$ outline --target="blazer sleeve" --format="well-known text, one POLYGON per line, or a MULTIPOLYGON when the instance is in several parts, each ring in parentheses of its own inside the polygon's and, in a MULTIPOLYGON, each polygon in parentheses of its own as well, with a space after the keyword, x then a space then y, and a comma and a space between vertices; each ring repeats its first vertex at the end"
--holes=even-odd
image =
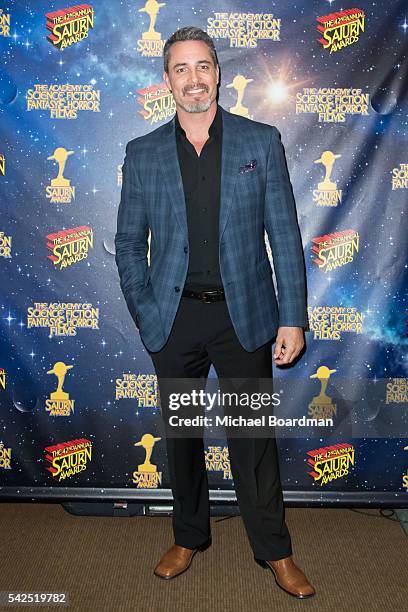
POLYGON ((271 126, 271 136, 268 154, 267 169, 267 179, 265 199, 264 224, 271 248, 274 268, 277 284, 280 326, 308 327, 307 305, 306 298, 306 279, 303 249, 300 232, 297 220, 296 207, 283 147, 280 137, 280 133, 275 126, 271 126))
POLYGON ((149 227, 142 196, 142 190, 140 181, 138 177, 134 162, 134 142, 129 142, 126 147, 126 153, 122 171, 122 187, 117 219, 117 231, 115 237, 115 259, 119 274, 120 286, 130 313, 137 326, 138 295, 144 287, 147 269, 148 235, 149 227))

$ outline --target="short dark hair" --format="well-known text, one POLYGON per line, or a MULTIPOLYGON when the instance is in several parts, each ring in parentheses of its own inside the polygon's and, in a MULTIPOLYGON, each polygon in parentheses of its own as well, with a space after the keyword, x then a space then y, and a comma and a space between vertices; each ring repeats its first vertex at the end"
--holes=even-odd
POLYGON ((218 61, 214 44, 212 39, 206 32, 199 28, 194 26, 187 26, 179 29, 170 36, 165 43, 163 51, 164 65, 164 71, 168 74, 168 69, 170 48, 175 42, 195 40, 203 41, 208 47, 215 67, 218 65, 218 61))

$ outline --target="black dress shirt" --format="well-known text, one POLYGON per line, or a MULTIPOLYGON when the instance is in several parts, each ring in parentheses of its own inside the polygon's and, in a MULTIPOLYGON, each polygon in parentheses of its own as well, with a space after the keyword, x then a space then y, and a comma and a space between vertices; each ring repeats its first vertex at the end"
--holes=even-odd
POLYGON ((209 130, 209 137, 199 155, 187 138, 185 131, 180 125, 177 114, 175 118, 177 150, 185 197, 189 243, 189 265, 185 284, 185 288, 195 290, 215 288, 222 288, 222 282, 219 265, 219 221, 221 169, 222 133, 222 121, 221 112, 217 104, 217 111, 209 130))

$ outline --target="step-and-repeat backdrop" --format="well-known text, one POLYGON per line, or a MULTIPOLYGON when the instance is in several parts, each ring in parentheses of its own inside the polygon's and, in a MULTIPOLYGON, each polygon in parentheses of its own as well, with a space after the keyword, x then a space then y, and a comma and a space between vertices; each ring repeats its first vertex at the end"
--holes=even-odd
MULTIPOLYGON (((408 15, 404 0, 385 3, 324 1, 274 2, 186 2, 146 0, 99 0, 76 5, 64 1, 17 1, 0 4, 0 191, 1 195, 0 222, 0 494, 35 496, 39 491, 60 489, 81 496, 81 490, 127 490, 131 496, 169 488, 166 454, 154 369, 121 294, 114 256, 114 240, 126 142, 169 121, 175 112, 174 101, 163 80, 162 50, 166 39, 178 28, 196 24, 214 39, 221 68, 219 103, 230 112, 276 126, 281 133, 296 201, 307 267, 310 331, 306 333, 307 351, 296 367, 274 370, 275 386, 291 408, 278 436, 284 491, 300 499, 335 501, 345 499, 400 503, 408 496, 407 350, 406 261, 408 177, 407 133, 408 83, 408 15), (332 418, 332 427, 317 427, 322 418, 332 418), (291 427, 288 417, 297 417, 297 425, 291 427), (306 428, 312 417, 316 426, 306 428)), ((204 447, 211 489, 233 491, 226 439, 205 438, 204 447)))

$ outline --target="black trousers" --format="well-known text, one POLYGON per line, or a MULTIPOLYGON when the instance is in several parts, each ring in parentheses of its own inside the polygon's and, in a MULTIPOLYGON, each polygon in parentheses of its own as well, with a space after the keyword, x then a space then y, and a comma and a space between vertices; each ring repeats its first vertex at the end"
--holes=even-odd
MULTIPOLYGON (((236 336, 225 301, 210 303, 182 296, 169 338, 160 351, 149 353, 155 367, 159 388, 161 378, 202 378, 206 380, 212 363, 219 379, 223 377, 260 377, 272 379, 272 369, 271 340, 251 353, 245 350, 236 336)), ((230 464, 237 500, 248 538, 255 557, 267 560, 277 560, 292 555, 291 538, 286 524, 276 442, 275 438, 247 437, 243 438, 229 437, 227 433, 230 464)), ((166 437, 169 472, 173 497, 173 515, 172 520, 175 543, 183 547, 194 548, 206 542, 211 536, 208 482, 202 437, 188 438, 166 437)), ((167 408, 161 393, 162 415, 167 408)))

